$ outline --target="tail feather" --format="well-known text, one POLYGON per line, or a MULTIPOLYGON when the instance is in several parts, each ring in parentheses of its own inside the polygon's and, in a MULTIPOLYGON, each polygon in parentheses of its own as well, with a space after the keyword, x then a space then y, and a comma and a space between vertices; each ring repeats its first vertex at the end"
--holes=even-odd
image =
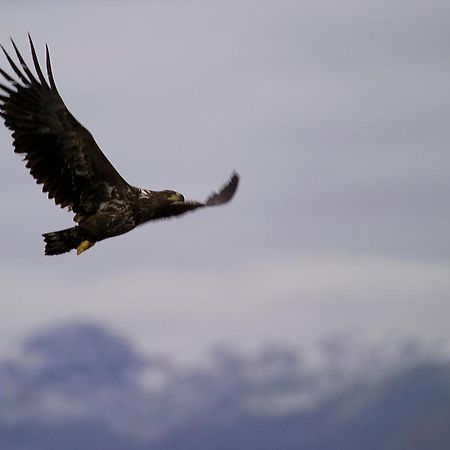
POLYGON ((44 240, 46 244, 45 251, 45 255, 56 255, 68 252, 73 249, 77 248, 84 239, 83 232, 79 227, 72 227, 64 230, 53 232, 43 234, 44 240))

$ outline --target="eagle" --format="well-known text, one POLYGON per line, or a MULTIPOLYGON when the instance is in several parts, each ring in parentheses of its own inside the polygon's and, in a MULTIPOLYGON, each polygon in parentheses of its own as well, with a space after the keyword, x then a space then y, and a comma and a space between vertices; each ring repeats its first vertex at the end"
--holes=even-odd
POLYGON ((53 76, 48 46, 46 45, 46 78, 41 68, 31 36, 28 33, 29 42, 35 73, 28 66, 13 40, 11 40, 19 65, 13 59, 3 46, 1 47, 14 73, 15 78, 0 68, 0 73, 5 80, 0 85, 0 112, 6 127, 12 131, 14 152, 23 155, 26 166, 36 181, 56 204, 73 212, 76 226, 63 230, 43 234, 46 255, 58 255, 75 249, 78 256, 99 241, 126 233, 145 222, 177 216, 196 209, 221 205, 230 202, 236 191, 240 177, 235 171, 221 189, 212 193, 204 202, 185 200, 183 195, 173 190, 155 191, 136 187, 127 183, 102 152, 90 132, 75 119, 66 106, 57 89, 53 76))

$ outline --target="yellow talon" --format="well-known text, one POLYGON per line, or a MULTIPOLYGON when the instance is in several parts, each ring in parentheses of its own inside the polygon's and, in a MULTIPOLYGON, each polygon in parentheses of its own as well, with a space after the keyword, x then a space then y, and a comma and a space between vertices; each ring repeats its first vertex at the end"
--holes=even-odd
POLYGON ((96 244, 94 242, 87 240, 83 240, 77 248, 77 255, 79 255, 96 244))

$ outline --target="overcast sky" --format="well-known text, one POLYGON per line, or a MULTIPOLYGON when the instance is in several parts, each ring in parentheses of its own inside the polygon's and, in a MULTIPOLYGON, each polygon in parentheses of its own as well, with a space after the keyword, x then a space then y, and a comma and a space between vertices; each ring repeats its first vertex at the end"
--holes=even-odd
POLYGON ((44 42, 49 43, 57 85, 69 109, 93 134, 118 171, 132 184, 153 189, 171 188, 199 201, 221 185, 235 168, 243 177, 235 200, 227 206, 145 226, 123 236, 102 242, 78 258, 72 253, 57 257, 44 257, 41 233, 71 227, 71 216, 47 200, 12 150, 9 131, 0 128, 1 274, 0 352, 11 353, 31 331, 62 320, 96 319, 120 331, 142 349, 168 352, 183 361, 200 357, 212 345, 224 342, 247 349, 272 341, 310 344, 331 334, 347 333, 371 340, 396 340, 412 337, 446 346, 450 343, 450 210, 447 198, 450 192, 450 52, 449 1, 277 1, 273 0, 108 2, 8 2, 0 0, 0 41, 8 48, 11 35, 30 61, 25 33, 31 32, 43 61, 44 42))

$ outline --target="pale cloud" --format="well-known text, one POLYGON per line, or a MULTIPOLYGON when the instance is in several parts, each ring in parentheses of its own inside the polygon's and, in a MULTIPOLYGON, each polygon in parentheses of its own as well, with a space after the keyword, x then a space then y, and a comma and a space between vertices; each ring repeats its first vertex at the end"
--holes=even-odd
POLYGON ((2 285, 5 292, 16 292, 3 300, 0 324, 4 334, 19 337, 23 329, 35 329, 49 323, 76 318, 95 319, 115 326, 147 350, 165 351, 187 359, 204 356, 211 346, 226 342, 249 349, 273 341, 296 343, 313 343, 330 334, 343 333, 358 335, 360 339, 379 340, 388 336, 399 340, 417 337, 428 343, 442 343, 450 339, 447 323, 449 308, 445 297, 450 288, 450 265, 446 263, 423 263, 377 258, 354 258, 332 255, 299 259, 294 261, 240 266, 223 270, 200 271, 183 268, 142 268, 119 272, 111 276, 105 273, 78 280, 71 279, 68 275, 57 278, 38 269, 27 281, 27 286, 22 283, 20 271, 15 267, 2 271, 2 285), (29 285, 39 287, 29 296, 29 285))
POLYGON ((99 244, 85 255, 44 258, 41 233, 71 227, 71 217, 53 206, 39 190, 11 148, 11 140, 5 129, 0 130, 0 163, 2 316, 0 331, 6 350, 13 347, 19 338, 40 325, 74 317, 93 318, 112 324, 135 338, 144 347, 194 355, 221 340, 246 345, 269 340, 312 341, 329 332, 352 329, 375 337, 416 335, 431 340, 449 338, 446 328, 450 237, 448 123, 450 112, 448 2, 361 1, 252 1, 210 2, 198 0, 185 2, 80 3, 69 5, 50 2, 24 5, 2 1, 0 41, 6 45, 11 34, 26 54, 26 32, 31 31, 42 58, 44 41, 50 45, 57 84, 72 113, 91 130, 109 158, 130 183, 157 189, 172 187, 192 198, 203 199, 236 168, 243 178, 235 200, 227 207, 141 228, 129 234, 99 244))

